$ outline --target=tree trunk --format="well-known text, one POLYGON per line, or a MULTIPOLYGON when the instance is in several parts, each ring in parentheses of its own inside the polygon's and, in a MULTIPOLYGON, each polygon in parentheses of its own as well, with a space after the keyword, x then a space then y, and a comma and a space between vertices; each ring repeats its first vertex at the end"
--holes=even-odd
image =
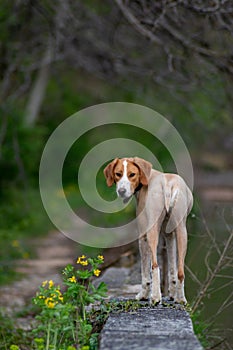
POLYGON ((48 81, 50 70, 50 66, 52 55, 52 46, 51 41, 49 41, 47 50, 46 51, 44 57, 42 61, 41 67, 39 71, 31 91, 28 102, 26 107, 25 116, 25 124, 30 127, 30 126, 34 126, 39 116, 39 114, 45 93, 48 81))

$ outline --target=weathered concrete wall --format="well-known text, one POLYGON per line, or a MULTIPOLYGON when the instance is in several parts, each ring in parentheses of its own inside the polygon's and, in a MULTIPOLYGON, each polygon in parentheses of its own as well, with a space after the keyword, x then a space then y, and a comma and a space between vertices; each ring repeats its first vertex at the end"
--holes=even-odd
POLYGON ((192 323, 188 314, 185 310, 178 310, 174 308, 160 306, 153 308, 142 308, 130 313, 124 312, 111 314, 106 323, 101 334, 100 350, 122 350, 126 349, 137 350, 193 350, 201 350, 202 347, 193 332, 192 323))
MULTIPOLYGON (((101 333, 100 346, 100 350, 186 350, 199 350, 203 349, 193 332, 193 328, 191 320, 188 313, 180 306, 167 305, 163 306, 162 304, 152 308, 145 306, 149 304, 142 303, 143 307, 134 311, 115 313, 111 313, 101 333)), ((130 268, 123 267, 119 268, 115 267, 110 267, 96 282, 104 281, 108 285, 110 298, 125 300, 134 299, 140 288, 140 266, 139 261, 130 268)))

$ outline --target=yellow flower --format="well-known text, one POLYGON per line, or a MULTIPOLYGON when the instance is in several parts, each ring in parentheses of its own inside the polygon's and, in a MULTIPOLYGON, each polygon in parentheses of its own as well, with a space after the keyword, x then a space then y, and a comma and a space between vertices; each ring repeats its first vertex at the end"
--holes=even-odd
POLYGON ((50 280, 49 283, 49 288, 51 288, 55 285, 54 284, 53 280, 50 280))
POLYGON ((102 270, 96 269, 93 271, 94 275, 98 277, 100 275, 101 271, 102 270))
POLYGON ((42 295, 39 295, 39 299, 44 299, 46 298, 42 295))
POLYGON ((77 277, 73 276, 67 280, 71 281, 69 282, 76 283, 77 282, 76 278, 77 277))
POLYGON ((52 298, 46 298, 45 303, 46 304, 48 308, 54 308, 56 304, 52 298))
POLYGON ((87 266, 88 265, 88 261, 83 259, 86 259, 86 257, 87 256, 83 255, 77 259, 77 264, 81 264, 83 266, 87 266))
POLYGON ((88 261, 86 259, 85 261, 81 261, 80 264, 83 266, 87 266, 88 265, 88 261))
POLYGON ((98 259, 103 261, 104 260, 104 256, 100 255, 98 255, 98 259))
POLYGON ((48 282, 47 280, 46 280, 42 282, 42 287, 45 287, 48 282))
POLYGON ((87 257, 83 255, 79 257, 78 256, 77 263, 78 264, 83 260, 81 259, 85 259, 87 257))
POLYGON ((63 301, 63 297, 62 294, 59 289, 56 289, 55 292, 57 293, 52 293, 51 296, 51 301, 52 299, 52 298, 59 299, 57 300, 63 301))
POLYGON ((54 308, 55 307, 55 303, 53 302, 48 302, 48 305, 47 303, 48 308, 54 308))
POLYGON ((47 297, 45 301, 46 306, 48 303, 48 302, 53 301, 53 299, 48 297, 47 297))

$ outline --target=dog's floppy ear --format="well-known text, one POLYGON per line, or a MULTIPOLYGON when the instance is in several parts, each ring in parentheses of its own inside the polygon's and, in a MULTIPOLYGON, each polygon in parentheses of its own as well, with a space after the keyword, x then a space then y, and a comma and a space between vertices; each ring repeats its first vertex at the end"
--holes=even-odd
POLYGON ((114 181, 114 176, 113 171, 119 159, 117 158, 115 159, 105 167, 104 171, 104 175, 106 179, 107 185, 109 187, 111 187, 114 181))
POLYGON ((140 183, 143 185, 148 185, 148 183, 152 167, 152 164, 149 162, 141 158, 135 157, 134 156, 133 161, 138 167, 140 171, 140 183))

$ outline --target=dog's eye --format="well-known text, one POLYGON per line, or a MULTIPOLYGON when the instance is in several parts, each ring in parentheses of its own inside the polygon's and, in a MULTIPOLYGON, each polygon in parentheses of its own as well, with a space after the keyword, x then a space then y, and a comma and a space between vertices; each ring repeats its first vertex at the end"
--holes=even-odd
POLYGON ((135 175, 135 173, 132 173, 128 176, 131 178, 133 178, 135 175))
POLYGON ((118 177, 121 177, 121 173, 116 173, 114 174, 118 177))

